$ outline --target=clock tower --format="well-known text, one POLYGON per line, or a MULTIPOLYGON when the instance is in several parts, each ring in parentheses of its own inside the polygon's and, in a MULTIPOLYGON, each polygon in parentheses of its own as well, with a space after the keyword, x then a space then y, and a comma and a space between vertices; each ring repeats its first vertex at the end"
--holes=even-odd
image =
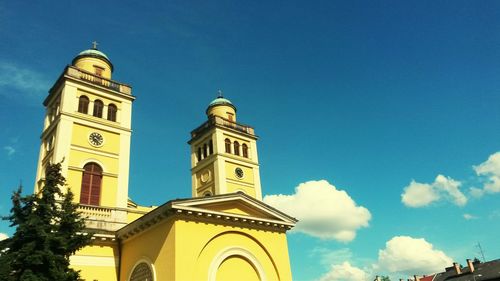
MULTIPOLYGON (((62 172, 67 181, 67 185, 75 195, 75 199, 83 211, 98 211, 114 217, 108 220, 120 223, 126 223, 126 213, 117 211, 127 208, 128 198, 129 154, 130 150, 132 102, 135 98, 131 94, 131 86, 112 80, 113 65, 107 55, 97 49, 97 43, 94 42, 93 48, 80 52, 64 70, 49 92, 43 104, 47 107, 42 135, 35 189, 38 193, 47 163, 62 162, 62 172)), ((119 228, 118 224, 106 228, 119 228)))
POLYGON ((211 102, 206 110, 208 120, 191 132, 191 139, 188 143, 191 147, 192 197, 198 197, 241 192, 259 200, 262 198, 257 149, 257 138, 252 127, 237 122, 236 115, 236 107, 227 99, 223 97, 219 90, 219 96, 211 102))

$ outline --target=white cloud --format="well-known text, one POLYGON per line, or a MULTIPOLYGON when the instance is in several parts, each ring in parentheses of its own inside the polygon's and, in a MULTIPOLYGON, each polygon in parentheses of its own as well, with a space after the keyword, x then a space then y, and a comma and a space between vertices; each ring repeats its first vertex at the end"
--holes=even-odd
MULTIPOLYGON (((3 61, 0 61, 0 89, 4 87, 8 87, 16 89, 21 91, 27 95, 25 96, 37 97, 37 98, 46 93, 50 85, 47 80, 43 78, 41 74, 32 70, 26 68, 20 67, 14 64, 3 61)), ((3 93, 8 93, 8 91, 0 91, 0 95, 3 93)))
POLYGON ((378 261, 378 267, 387 270, 388 272, 409 275, 417 274, 418 275, 428 274, 442 271, 446 267, 452 265, 452 259, 449 257, 442 251, 434 249, 433 245, 422 238, 414 238, 407 236, 396 236, 386 242, 386 248, 379 250, 378 261))
POLYGON ((477 175, 485 179, 484 185, 482 189, 476 188, 470 188, 470 194, 476 197, 480 197, 486 193, 500 193, 500 151, 490 155, 486 161, 477 166, 473 166, 474 169, 477 175))
POLYGON ((441 200, 445 200, 450 201, 456 205, 463 206, 467 203, 467 198, 460 190, 461 182, 455 180, 449 177, 446 177, 442 175, 438 175, 433 183, 429 184, 425 183, 419 183, 412 180, 410 184, 404 188, 404 191, 402 195, 402 201, 405 206, 415 208, 427 206, 434 202, 441 200))
POLYGON ((426 206, 433 202, 438 200, 439 196, 432 187, 431 185, 423 183, 419 183, 412 180, 410 184, 404 189, 404 193, 402 195, 402 201, 406 206, 411 207, 421 207, 426 206))
POLYGON ((14 147, 10 146, 5 146, 3 147, 7 154, 7 156, 13 156, 11 155, 15 154, 16 150, 14 147))
POLYGON ((0 241, 4 240, 8 238, 10 237, 8 235, 4 233, 0 233, 0 241))
POLYGON ((312 251, 313 254, 319 256, 320 261, 326 257, 330 261, 329 266, 329 271, 321 276, 319 280, 373 280, 376 275, 383 276, 390 276, 391 280, 397 280, 402 277, 409 277, 415 275, 426 275, 442 271, 452 264, 452 259, 441 250, 435 249, 433 245, 422 238, 415 238, 408 236, 395 236, 386 242, 385 248, 378 250, 378 260, 373 262, 366 260, 363 262, 364 266, 360 267, 353 265, 353 260, 357 260, 349 249, 346 248, 330 252, 332 255, 328 255, 328 250, 323 248, 318 248, 312 251), (336 259, 333 255, 339 255, 336 259))
POLYGON ((463 213, 463 218, 466 220, 470 220, 477 219, 478 217, 471 214, 465 213, 464 215, 463 213))
POLYGON ((365 281, 369 279, 369 275, 363 270, 357 267, 353 266, 347 261, 346 261, 341 264, 332 265, 330 271, 324 275, 318 280, 323 281, 365 281))
POLYGON ((311 181, 300 184, 293 195, 269 195, 264 197, 263 201, 268 204, 292 216, 296 217, 299 221, 293 231, 302 232, 317 237, 325 239, 333 239, 343 242, 348 242, 353 240, 356 235, 356 231, 360 228, 368 226, 371 215, 368 209, 361 206, 357 206, 356 202, 343 190, 337 190, 336 187, 330 184, 325 180, 319 181, 311 181))

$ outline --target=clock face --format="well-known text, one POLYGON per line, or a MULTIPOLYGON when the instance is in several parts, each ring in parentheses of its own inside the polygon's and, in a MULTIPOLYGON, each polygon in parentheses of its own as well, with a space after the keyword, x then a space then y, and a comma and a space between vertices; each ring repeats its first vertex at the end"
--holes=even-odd
POLYGON ((239 179, 243 178, 244 174, 243 170, 242 169, 238 167, 238 168, 235 169, 235 173, 236 177, 241 178, 239 179))
POLYGON ((89 140, 90 144, 97 147, 102 146, 104 139, 102 135, 96 132, 92 132, 89 136, 89 140))

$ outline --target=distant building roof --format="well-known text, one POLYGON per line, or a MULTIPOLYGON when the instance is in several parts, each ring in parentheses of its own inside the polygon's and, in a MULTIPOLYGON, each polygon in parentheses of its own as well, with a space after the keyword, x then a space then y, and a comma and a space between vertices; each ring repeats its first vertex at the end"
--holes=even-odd
POLYGON ((453 267, 447 268, 445 272, 437 273, 432 281, 443 281, 447 280, 452 281, 491 281, 495 280, 500 281, 500 259, 487 262, 482 263, 476 259, 472 264, 473 271, 469 266, 465 267, 460 267, 460 273, 457 273, 453 267))

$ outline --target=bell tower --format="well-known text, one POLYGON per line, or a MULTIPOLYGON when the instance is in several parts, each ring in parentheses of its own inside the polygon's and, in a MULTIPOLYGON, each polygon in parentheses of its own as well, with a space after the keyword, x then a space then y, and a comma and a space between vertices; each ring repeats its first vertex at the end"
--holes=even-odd
POLYGON ((222 96, 222 92, 220 90, 218 97, 211 102, 206 110, 208 120, 191 132, 191 138, 189 142, 191 149, 192 197, 199 197, 238 192, 242 192, 259 200, 262 198, 257 149, 257 138, 252 127, 237 122, 236 115, 236 107, 227 99, 222 96))
MULTIPOLYGON (((109 210, 127 207, 128 195, 129 159, 131 131, 131 119, 132 103, 135 97, 131 95, 131 86, 112 80, 113 65, 107 55, 97 49, 97 45, 95 41, 92 48, 79 53, 64 70, 49 92, 43 103, 46 108, 46 112, 43 131, 41 137, 41 142, 35 188, 35 194, 39 189, 47 163, 62 161, 62 172, 67 181, 67 185, 75 195, 75 200, 82 208, 92 210, 109 210)), ((126 213, 114 218, 115 221, 126 221, 126 213)))

